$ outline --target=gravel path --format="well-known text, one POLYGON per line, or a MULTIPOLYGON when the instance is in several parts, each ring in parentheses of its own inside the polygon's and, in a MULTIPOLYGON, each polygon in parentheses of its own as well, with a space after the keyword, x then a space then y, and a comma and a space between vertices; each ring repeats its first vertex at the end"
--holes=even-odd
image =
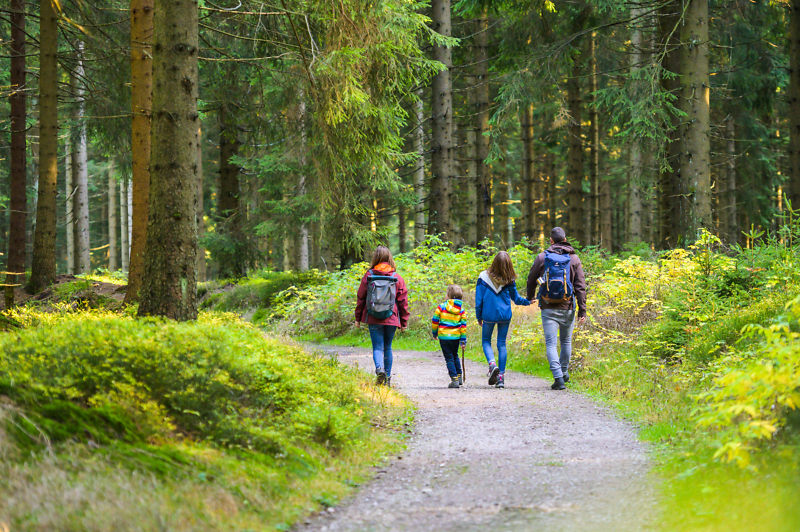
MULTIPOLYGON (((299 531, 454 531, 463 532, 493 529, 519 531, 545 530, 546 525, 562 531, 631 531, 650 530, 655 510, 654 479, 649 474, 645 450, 631 427, 585 397, 568 391, 552 392, 549 381, 508 371, 505 390, 488 387, 484 366, 467 360, 467 385, 458 390, 445 388, 449 380, 443 358, 439 352, 395 351, 393 385, 418 405, 416 423, 405 453, 377 471, 376 477, 341 506, 315 516, 295 529, 299 531)), ((325 351, 336 352, 341 360, 372 371, 371 353, 367 349, 325 347, 325 351)))

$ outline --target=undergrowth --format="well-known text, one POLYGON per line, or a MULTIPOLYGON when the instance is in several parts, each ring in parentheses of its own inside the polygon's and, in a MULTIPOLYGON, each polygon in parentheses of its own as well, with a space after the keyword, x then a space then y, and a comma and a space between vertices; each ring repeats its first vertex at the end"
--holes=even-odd
POLYGON ((70 307, 43 312, 22 307, 12 317, 20 326, 0 336, 0 529, 23 530, 176 530, 285 529, 300 516, 321 507, 334 505, 342 495, 365 478, 368 466, 400 444, 401 429, 408 416, 407 404, 389 389, 374 387, 367 376, 326 356, 310 355, 290 341, 264 337, 261 331, 230 314, 204 312, 196 323, 177 323, 156 319, 138 320, 104 311, 76 311, 70 307))

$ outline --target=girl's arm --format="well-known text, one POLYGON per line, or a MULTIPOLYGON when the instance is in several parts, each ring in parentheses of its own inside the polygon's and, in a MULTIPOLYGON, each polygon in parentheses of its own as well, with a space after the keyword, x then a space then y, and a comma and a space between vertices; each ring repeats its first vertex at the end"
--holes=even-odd
POLYGON ((361 281, 360 285, 357 292, 357 303, 355 311, 355 321, 358 322, 366 321, 364 318, 366 304, 367 284, 367 274, 365 274, 361 281))
POLYGON ((515 282, 512 282, 509 288, 511 298, 517 306, 529 306, 532 302, 523 297, 518 293, 515 282))
POLYGON ((478 322, 482 322, 482 314, 483 298, 485 293, 486 287, 479 282, 476 286, 476 293, 475 298, 476 304, 475 311, 475 315, 478 322))
POLYGON ((467 322, 466 320, 467 316, 466 311, 462 309, 461 311, 459 327, 460 331, 460 337, 461 335, 460 342, 462 344, 466 344, 467 340, 466 332, 467 328, 467 322))

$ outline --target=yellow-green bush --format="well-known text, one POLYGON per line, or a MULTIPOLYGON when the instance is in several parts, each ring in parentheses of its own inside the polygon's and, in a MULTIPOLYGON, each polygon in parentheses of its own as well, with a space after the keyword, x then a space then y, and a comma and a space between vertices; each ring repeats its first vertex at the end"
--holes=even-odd
POLYGON ((368 418, 363 408, 363 393, 356 379, 345 375, 350 371, 333 360, 312 357, 300 349, 262 336, 258 330, 228 315, 202 315, 198 323, 178 323, 154 319, 137 319, 85 313, 64 317, 29 330, 0 336, 0 394, 8 396, 27 412, 27 418, 18 418, 16 425, 18 437, 43 431, 54 441, 93 439, 102 442, 118 439, 129 441, 156 441, 176 435, 226 446, 256 450, 276 455, 285 454, 298 445, 342 446, 364 429, 368 418))

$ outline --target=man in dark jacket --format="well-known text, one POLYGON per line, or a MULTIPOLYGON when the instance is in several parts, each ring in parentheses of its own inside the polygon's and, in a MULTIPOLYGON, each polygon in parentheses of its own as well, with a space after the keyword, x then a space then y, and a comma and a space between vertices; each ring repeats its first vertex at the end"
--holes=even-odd
POLYGON ((546 349, 546 355, 555 381, 551 387, 555 390, 563 390, 569 379, 568 371, 572 348, 572 336, 575 320, 575 312, 577 304, 577 322, 583 324, 586 318, 586 291, 585 278, 580 259, 566 239, 565 231, 558 226, 551 230, 550 248, 535 259, 527 280, 527 295, 529 299, 537 298, 538 280, 544 275, 546 252, 570 256, 569 271, 570 279, 573 286, 573 296, 564 302, 550 303, 539 298, 546 349), (556 334, 560 341, 560 356, 557 347, 556 334))

